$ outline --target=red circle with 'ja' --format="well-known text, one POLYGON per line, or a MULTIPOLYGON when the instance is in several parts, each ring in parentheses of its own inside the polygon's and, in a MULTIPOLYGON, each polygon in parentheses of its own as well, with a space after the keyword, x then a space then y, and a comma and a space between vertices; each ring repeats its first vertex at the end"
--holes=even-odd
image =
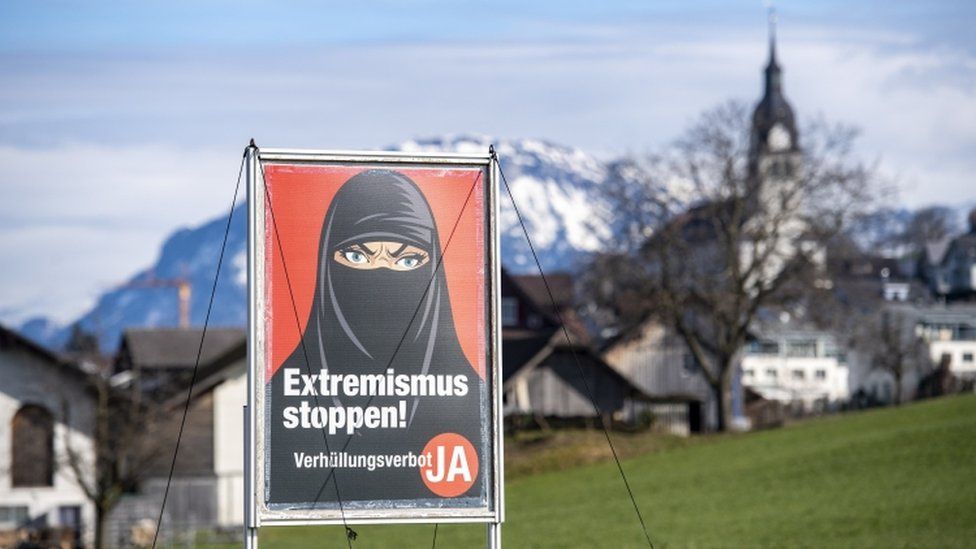
POLYGON ((454 433, 442 433, 432 438, 426 445, 422 454, 427 458, 425 465, 420 468, 420 475, 425 485, 435 494, 442 497, 457 497, 468 491, 474 483, 478 474, 479 466, 477 453, 471 442, 462 435, 454 433))

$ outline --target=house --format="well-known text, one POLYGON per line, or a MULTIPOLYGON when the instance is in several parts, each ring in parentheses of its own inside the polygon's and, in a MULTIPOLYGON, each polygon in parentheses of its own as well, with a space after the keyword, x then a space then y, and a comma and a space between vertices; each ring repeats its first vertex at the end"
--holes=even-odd
POLYGON ((601 350, 601 355, 607 363, 645 393, 651 401, 645 411, 653 415, 661 428, 673 434, 685 435, 716 430, 718 426, 718 404, 714 393, 701 374, 688 348, 674 330, 656 321, 650 319, 608 341, 601 350))
POLYGON ((767 399, 782 403, 802 412, 823 411, 837 408, 850 398, 850 372, 847 362, 847 354, 837 344, 832 334, 809 327, 793 323, 789 324, 763 326, 753 330, 753 335, 743 354, 741 364, 743 385, 767 399))
POLYGON ((542 278, 534 276, 511 276, 503 269, 501 278, 503 373, 503 411, 512 424, 527 418, 544 427, 553 422, 589 421, 596 418, 608 425, 614 421, 631 423, 636 422, 638 405, 648 400, 643 392, 603 361, 601 357, 589 347, 586 332, 571 309, 573 291, 572 278, 563 274, 548 275, 546 279, 555 299, 551 299, 542 278), (567 323, 565 333, 560 320, 567 323), (594 400, 601 413, 595 411, 594 400))
POLYGON ((968 214, 968 232, 958 236, 927 243, 919 265, 921 275, 936 295, 942 296, 951 301, 970 301, 976 299, 976 208, 968 214))
POLYGON ((146 392, 164 388, 171 384, 189 381, 199 351, 200 364, 209 364, 241 341, 244 336, 243 330, 236 328, 208 328, 201 348, 202 329, 170 328, 140 328, 126 330, 122 335, 113 370, 116 376, 122 375, 122 379, 138 378, 141 389, 146 392))
MULTIPOLYGON (((163 539, 174 539, 178 533, 199 529, 235 531, 243 522, 243 407, 246 402, 247 372, 246 337, 243 329, 208 329, 187 415, 160 533, 163 539)), ((159 459, 151 463, 137 493, 130 494, 113 510, 109 522, 110 540, 121 545, 130 543, 132 526, 144 521, 156 521, 165 491, 197 352, 203 334, 201 329, 141 329, 124 332, 116 365, 116 378, 128 382, 130 388, 154 397, 165 412, 164 439, 159 459)))
POLYGON ((94 507, 86 497, 75 473, 91 474, 94 462, 95 395, 90 391, 87 375, 74 365, 65 362, 50 351, 0 325, 0 457, 0 546, 13 545, 16 538, 10 531, 26 526, 36 529, 60 529, 62 534, 91 544, 95 514, 94 507), (78 469, 69 466, 69 451, 77 457, 78 469))
POLYGON ((928 346, 930 359, 935 364, 947 364, 950 373, 960 379, 976 379, 976 305, 962 304, 936 305, 914 308, 911 311, 915 318, 915 334, 923 339, 928 346))
MULTIPOLYGON (((976 381, 976 305, 956 303, 940 304, 889 304, 884 313, 897 319, 903 341, 915 344, 918 351, 906 358, 906 368, 901 385, 902 400, 907 401, 922 396, 933 396, 933 385, 944 387, 966 387, 976 381)), ((886 372, 872 370, 857 384, 874 402, 887 403, 893 400, 896 388, 893 376, 886 372)))

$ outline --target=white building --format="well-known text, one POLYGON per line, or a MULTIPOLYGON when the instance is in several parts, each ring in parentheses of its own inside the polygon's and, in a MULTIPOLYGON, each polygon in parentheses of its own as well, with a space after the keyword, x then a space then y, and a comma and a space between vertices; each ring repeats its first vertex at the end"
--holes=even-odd
POLYGON ((755 391, 767 399, 802 408, 807 411, 823 410, 850 399, 850 373, 845 354, 837 346, 833 337, 825 332, 809 329, 783 327, 763 330, 746 346, 741 363, 743 385, 755 391))
POLYGON ((58 528, 75 532, 87 543, 91 544, 95 517, 93 506, 85 496, 72 468, 68 464, 68 450, 77 455, 85 474, 93 474, 94 453, 93 434, 95 402, 84 373, 72 365, 63 362, 51 352, 0 325, 0 537, 0 547, 13 542, 12 531, 24 525, 39 529, 58 528))
POLYGON ((934 364, 939 364, 945 360, 949 360, 949 371, 958 378, 976 378, 976 305, 956 305, 954 306, 936 306, 917 309, 917 318, 914 333, 928 344, 930 357, 934 364))

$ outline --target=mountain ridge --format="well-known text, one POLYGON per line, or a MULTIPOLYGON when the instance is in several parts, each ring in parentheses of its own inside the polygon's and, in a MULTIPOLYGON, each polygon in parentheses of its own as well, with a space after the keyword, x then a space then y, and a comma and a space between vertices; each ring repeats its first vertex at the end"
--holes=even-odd
MULTIPOLYGON (((504 172, 545 271, 570 271, 576 269, 586 255, 599 249, 602 240, 610 235, 609 212, 598 189, 607 173, 607 164, 581 150, 537 139, 492 140, 485 136, 449 135, 404 141, 386 150, 421 152, 483 152, 494 143, 504 172)), ((121 284, 102 293, 93 307, 73 321, 60 325, 42 317, 30 318, 18 328, 24 335, 48 347, 60 349, 67 343, 73 324, 96 335, 103 352, 115 352, 123 329, 139 327, 170 327, 178 325, 178 301, 176 288, 150 287, 153 280, 184 278, 191 283, 190 320, 193 326, 203 325, 227 219, 222 215, 196 226, 177 229, 164 240, 154 264, 138 271, 121 284)), ((224 262, 215 291, 209 326, 244 326, 246 322, 246 203, 239 203, 233 211, 224 262)), ((536 266, 507 193, 500 189, 499 233, 503 266, 515 273, 535 273, 536 266)))

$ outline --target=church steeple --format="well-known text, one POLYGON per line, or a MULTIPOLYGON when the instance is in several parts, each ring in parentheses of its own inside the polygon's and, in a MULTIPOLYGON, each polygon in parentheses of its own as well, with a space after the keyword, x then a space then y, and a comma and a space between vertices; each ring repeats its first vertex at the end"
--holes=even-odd
POLYGON ((751 147, 754 158, 761 154, 798 150, 797 143, 797 133, 793 111, 783 92, 782 72, 777 55, 776 28, 776 13, 771 7, 768 18, 769 50, 768 62, 764 70, 764 84, 763 95, 753 114, 751 147))
POLYGON ((776 53, 776 18, 774 9, 770 9, 768 17, 769 53, 769 60, 765 70, 765 86, 764 95, 777 94, 782 94, 782 71, 778 63, 776 53))

